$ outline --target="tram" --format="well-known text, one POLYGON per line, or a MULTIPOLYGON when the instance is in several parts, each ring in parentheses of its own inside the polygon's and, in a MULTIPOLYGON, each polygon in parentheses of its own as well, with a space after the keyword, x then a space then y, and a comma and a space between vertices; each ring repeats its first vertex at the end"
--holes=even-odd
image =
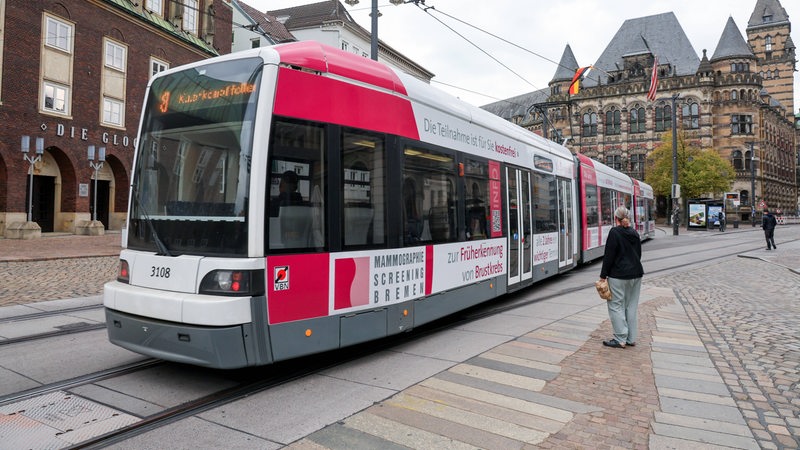
POLYGON ((635 212, 637 229, 652 228, 652 189, 620 173, 455 98, 383 64, 310 41, 249 50, 170 69, 155 76, 148 85, 134 160, 127 227, 123 233, 118 278, 104 286, 104 303, 110 342, 135 352, 177 362, 225 369, 267 364, 397 334, 471 306, 523 288, 601 256, 613 209, 624 204, 635 212))

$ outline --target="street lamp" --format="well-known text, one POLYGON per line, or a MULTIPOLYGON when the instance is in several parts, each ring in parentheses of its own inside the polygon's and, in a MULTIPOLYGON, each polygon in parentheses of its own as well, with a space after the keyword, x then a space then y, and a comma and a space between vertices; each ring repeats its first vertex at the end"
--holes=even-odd
POLYGON ((28 205, 27 222, 32 222, 32 208, 33 186, 34 165, 41 160, 42 155, 44 151, 44 138, 38 136, 35 141, 35 156, 29 156, 28 154, 30 150, 30 136, 25 135, 21 137, 21 150, 24 154, 24 159, 30 164, 29 173, 29 188, 28 205))
POLYGON ((676 107, 676 101, 680 94, 673 94, 671 98, 672 118, 672 192, 672 208, 673 236, 679 236, 679 224, 677 218, 677 212, 679 208, 677 201, 678 197, 680 197, 680 187, 678 184, 677 148, 677 129, 676 120, 677 116, 676 107))
MULTIPOLYGON (((378 59, 378 18, 380 14, 378 10, 378 0, 371 0, 371 34, 370 38, 371 46, 371 59, 377 61, 378 59)), ((350 6, 354 6, 360 2, 359 0, 345 0, 345 3, 350 6)), ((394 5, 399 5, 407 2, 403 0, 390 0, 390 3, 394 5)))
POLYGON ((751 181, 751 199, 750 203, 751 209, 751 226, 754 227, 756 226, 755 219, 755 203, 756 199, 755 190, 755 165, 754 146, 754 142, 751 141, 746 143, 750 146, 750 159, 751 181))
POLYGON ((104 166, 106 148, 103 146, 99 147, 97 154, 97 163, 95 163, 95 145, 88 145, 88 158, 90 167, 94 170, 94 192, 93 207, 92 222, 96 222, 97 218, 97 193, 98 171, 104 166))

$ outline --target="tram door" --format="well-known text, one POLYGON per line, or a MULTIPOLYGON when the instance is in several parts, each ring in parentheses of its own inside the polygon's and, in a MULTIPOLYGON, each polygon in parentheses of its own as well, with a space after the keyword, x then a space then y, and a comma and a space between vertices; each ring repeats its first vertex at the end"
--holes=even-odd
POLYGON ((529 171, 507 166, 506 171, 506 180, 507 190, 506 207, 508 246, 508 285, 512 286, 532 278, 532 227, 531 194, 530 189, 531 183, 529 171))
POLYGON ((558 178, 558 206, 559 228, 560 232, 559 241, 559 268, 572 265, 574 257, 576 244, 575 239, 576 235, 573 206, 573 200, 572 181, 568 179, 558 178))

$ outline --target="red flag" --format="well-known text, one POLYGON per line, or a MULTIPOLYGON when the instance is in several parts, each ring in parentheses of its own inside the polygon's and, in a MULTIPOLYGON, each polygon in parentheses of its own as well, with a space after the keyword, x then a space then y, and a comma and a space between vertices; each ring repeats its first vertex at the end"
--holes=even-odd
POLYGON ((570 95, 575 95, 579 92, 580 88, 580 82, 584 74, 587 70, 591 68, 591 66, 585 66, 587 67, 578 68, 574 76, 573 77, 570 85, 568 91, 570 95))
POLYGON ((658 84, 658 57, 654 57, 654 62, 652 70, 650 84, 647 96, 648 101, 656 101, 656 96, 658 84))

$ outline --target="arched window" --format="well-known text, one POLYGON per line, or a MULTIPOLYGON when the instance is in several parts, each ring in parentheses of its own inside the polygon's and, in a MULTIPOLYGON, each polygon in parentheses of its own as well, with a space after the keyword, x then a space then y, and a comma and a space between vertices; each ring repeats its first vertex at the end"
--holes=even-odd
POLYGON ((664 131, 671 128, 672 120, 672 115, 671 106, 665 105, 666 106, 656 107, 655 110, 655 131, 664 131))
POLYGON ((645 119, 645 109, 642 107, 637 108, 635 107, 629 111, 629 133, 641 133, 645 132, 646 128, 645 119))
POLYGON ((586 137, 597 136, 597 114, 593 112, 588 112, 583 115, 582 128, 582 136, 586 137))
POLYGON ((732 90, 731 93, 731 100, 737 100, 738 96, 737 92, 736 90, 732 90))
POLYGON ((692 102, 683 105, 682 110, 683 121, 682 121, 684 129, 699 129, 699 104, 692 102))
POLYGON ((620 110, 614 109, 606 112, 605 119, 605 135, 619 135, 621 132, 621 114, 620 110))
POLYGON ((732 156, 733 164, 735 170, 743 170, 744 166, 742 156, 742 152, 738 150, 736 150, 732 152, 732 156))

